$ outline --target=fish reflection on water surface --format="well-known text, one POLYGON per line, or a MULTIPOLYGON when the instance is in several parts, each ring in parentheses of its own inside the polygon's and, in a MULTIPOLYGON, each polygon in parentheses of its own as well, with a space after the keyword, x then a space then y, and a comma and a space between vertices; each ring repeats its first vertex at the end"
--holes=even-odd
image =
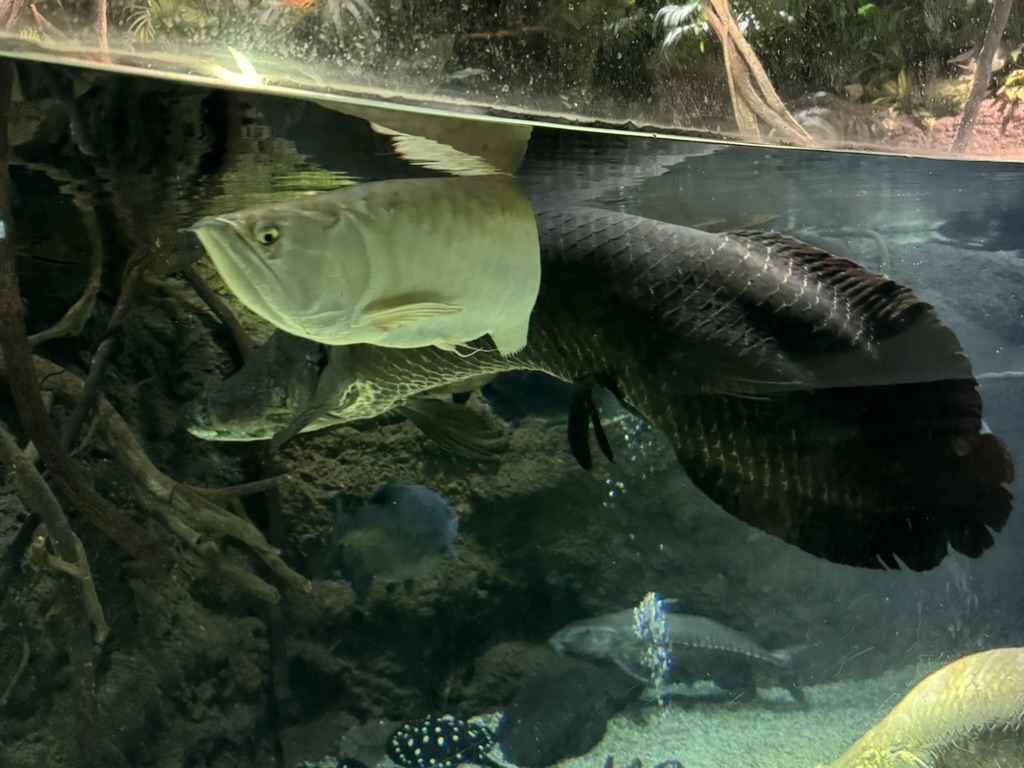
POLYGON ((429 348, 397 350, 365 345, 321 348, 280 334, 272 337, 259 365, 249 364, 198 405, 191 431, 204 439, 263 440, 303 419, 302 432, 378 416, 432 389, 507 370, 536 370, 585 387, 604 387, 669 438, 691 481, 729 513, 816 556, 853 566, 931 569, 952 549, 975 558, 991 545, 1010 514, 1012 460, 1000 438, 982 431, 980 395, 968 361, 952 331, 905 286, 805 244, 771 232, 710 233, 640 217, 577 206, 537 213, 543 275, 525 350, 504 358, 483 338, 471 356, 429 348), (267 361, 304 356, 316 364, 278 368, 267 361))

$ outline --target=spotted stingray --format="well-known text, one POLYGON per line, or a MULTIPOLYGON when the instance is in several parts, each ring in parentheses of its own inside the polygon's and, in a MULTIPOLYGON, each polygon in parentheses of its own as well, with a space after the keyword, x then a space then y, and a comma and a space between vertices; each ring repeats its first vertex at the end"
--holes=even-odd
POLYGON ((385 750, 388 757, 402 768, 451 768, 467 763, 498 767, 497 763, 488 756, 494 745, 494 737, 490 730, 484 726, 474 725, 449 715, 441 716, 428 715, 421 719, 407 722, 401 726, 388 737, 385 750))

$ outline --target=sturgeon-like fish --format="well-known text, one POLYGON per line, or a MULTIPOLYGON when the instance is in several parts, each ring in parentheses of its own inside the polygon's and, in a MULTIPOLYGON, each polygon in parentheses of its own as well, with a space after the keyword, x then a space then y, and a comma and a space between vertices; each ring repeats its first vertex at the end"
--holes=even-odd
POLYGON ((278 336, 262 360, 248 365, 199 406, 190 431, 204 439, 263 440, 282 430, 306 431, 381 415, 435 388, 506 370, 537 370, 583 386, 604 386, 669 438, 683 467, 696 485, 729 513, 816 556, 853 566, 933 568, 951 548, 975 558, 993 544, 992 532, 1003 528, 1011 509, 1012 458, 1001 440, 982 427, 980 395, 968 361, 952 331, 907 288, 838 257, 777 234, 765 232, 714 234, 635 216, 581 207, 537 214, 543 272, 526 349, 507 358, 482 339, 471 356, 431 348, 397 350, 367 345, 319 347, 278 336), (309 365, 278 371, 264 361, 280 355, 309 359, 309 365))
MULTIPOLYGON (((768 650, 743 633, 707 617, 675 612, 673 607, 664 616, 669 657, 668 682, 683 682, 691 684, 707 677, 725 690, 737 695, 753 694, 755 689, 753 666, 774 667, 780 682, 788 689, 795 700, 802 703, 805 699, 792 668, 793 657, 799 648, 768 650)), ((613 664, 638 681, 651 683, 650 669, 643 664, 649 649, 647 641, 638 636, 635 630, 633 608, 617 612, 571 622, 553 635, 549 643, 560 655, 613 664)))

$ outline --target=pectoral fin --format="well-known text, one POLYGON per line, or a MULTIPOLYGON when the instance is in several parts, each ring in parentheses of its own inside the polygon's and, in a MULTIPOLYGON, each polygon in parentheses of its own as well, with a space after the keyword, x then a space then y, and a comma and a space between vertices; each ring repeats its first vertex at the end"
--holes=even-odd
POLYGON ((502 355, 506 357, 516 354, 526 347, 528 340, 529 325, 528 321, 512 327, 508 327, 492 330, 489 334, 495 346, 502 355))
POLYGON ((497 421, 472 409, 441 400, 425 398, 411 400, 396 409, 411 421, 427 436, 449 451, 466 457, 480 459, 494 457, 507 450, 509 443, 508 435, 497 421))
POLYGON ((327 414, 333 409, 338 409, 352 402, 358 396, 352 388, 356 378, 356 369, 352 359, 352 351, 345 347, 328 347, 317 345, 322 356, 315 362, 320 366, 314 391, 310 404, 307 409, 296 416, 286 427, 274 434, 271 441, 271 450, 276 452, 289 440, 302 432, 306 427, 327 414))
POLYGON ((583 469, 590 469, 593 465, 590 449, 590 429, 592 425, 600 450, 608 460, 614 462, 612 449, 600 420, 600 415, 593 399, 593 387, 588 385, 578 385, 575 389, 570 407, 568 421, 568 435, 571 452, 583 469))
POLYGON ((309 425, 327 413, 327 408, 312 408, 297 416, 284 428, 275 433, 272 437, 270 445, 271 451, 276 452, 287 442, 299 434, 309 425))
POLYGON ((631 677, 641 682, 649 684, 652 682, 651 673, 649 669, 643 665, 639 658, 629 653, 617 649, 612 656, 612 661, 624 672, 631 677))
POLYGON ((366 323, 377 327, 384 331, 390 331, 402 326, 413 324, 437 317, 456 313, 463 310, 459 306, 440 302, 412 301, 401 297, 397 297, 373 302, 362 311, 366 323))

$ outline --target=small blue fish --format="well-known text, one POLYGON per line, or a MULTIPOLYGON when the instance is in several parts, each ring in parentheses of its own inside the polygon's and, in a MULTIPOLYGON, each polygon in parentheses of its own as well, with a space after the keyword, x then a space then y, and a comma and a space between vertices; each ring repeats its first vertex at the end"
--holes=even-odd
POLYGON ((465 763, 473 763, 486 766, 499 766, 488 754, 494 746, 494 736, 488 728, 471 724, 449 715, 441 717, 429 715, 421 719, 405 723, 389 736, 385 749, 387 756, 398 765, 404 768, 453 768, 465 763))
POLYGON ((425 487, 417 485, 408 485, 392 479, 351 517, 345 514, 340 501, 333 532, 324 551, 313 565, 311 572, 314 577, 325 576, 338 567, 360 600, 365 599, 375 578, 386 583, 409 582, 430 574, 444 558, 458 555, 452 545, 458 533, 459 522, 457 514, 441 496, 425 487))

